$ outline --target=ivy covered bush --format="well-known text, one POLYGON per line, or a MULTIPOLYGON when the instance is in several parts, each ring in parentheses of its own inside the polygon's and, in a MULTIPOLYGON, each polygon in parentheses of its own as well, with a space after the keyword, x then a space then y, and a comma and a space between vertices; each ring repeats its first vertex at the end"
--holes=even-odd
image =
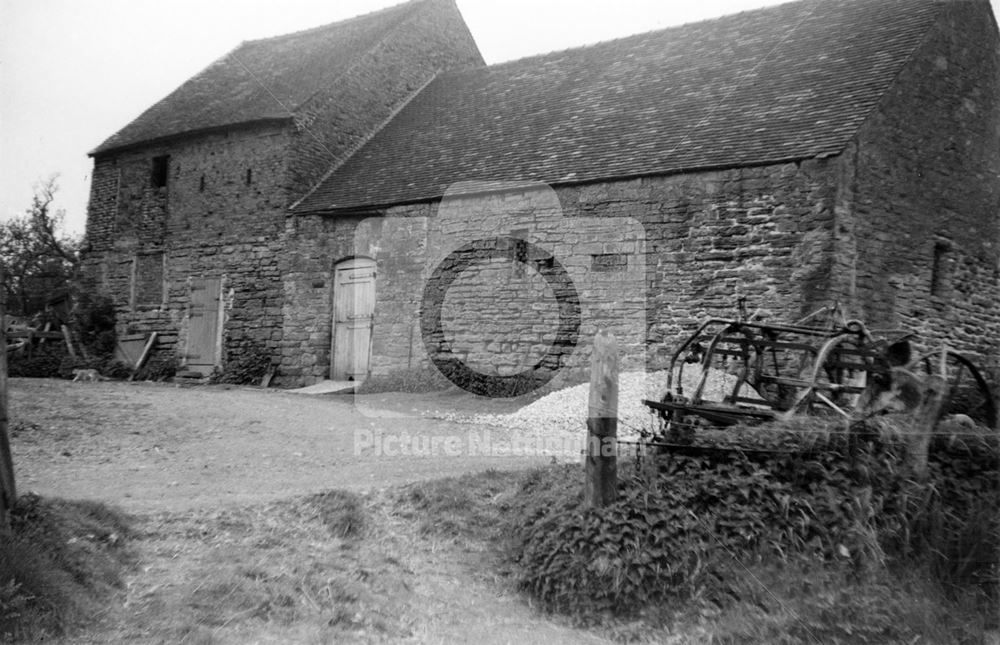
POLYGON ((997 598, 996 554, 1000 545, 1000 481, 995 438, 934 444, 929 482, 908 480, 902 468, 902 445, 890 439, 864 444, 853 461, 845 440, 835 436, 806 447, 794 434, 757 431, 753 433, 758 444, 771 445, 775 452, 720 452, 694 456, 672 455, 645 458, 637 468, 624 461, 619 462, 619 501, 597 510, 584 506, 579 465, 534 471, 526 478, 507 515, 510 546, 520 586, 550 609, 583 618, 609 614, 628 617, 668 603, 695 599, 723 607, 745 596, 745 572, 750 568, 806 560, 861 580, 871 571, 894 567, 927 569, 944 589, 975 589, 985 597, 997 598))
POLYGON ((262 379, 273 367, 271 354, 264 345, 256 341, 246 340, 238 350, 231 350, 228 354, 224 367, 221 371, 216 371, 211 377, 210 382, 215 383, 242 385, 255 385, 260 383, 262 379))

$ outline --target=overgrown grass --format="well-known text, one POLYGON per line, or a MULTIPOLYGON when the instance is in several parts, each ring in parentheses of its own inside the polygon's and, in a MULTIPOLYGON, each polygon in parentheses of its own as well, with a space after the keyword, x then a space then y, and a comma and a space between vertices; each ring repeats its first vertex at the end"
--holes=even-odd
POLYGON ((310 497, 306 500, 316 511, 319 518, 335 538, 357 538, 363 535, 367 524, 367 513, 362 499, 357 495, 348 491, 330 490, 310 497))
POLYGON ((122 514, 97 502, 45 499, 28 493, 19 498, 12 514, 12 534, 7 537, 0 537, 0 637, 18 640, 26 640, 64 634, 84 624, 102 612, 110 599, 121 587, 121 576, 130 556, 125 545, 132 533, 128 519, 122 514))
POLYGON ((144 539, 146 550, 159 555, 150 566, 162 569, 159 576, 141 581, 150 587, 133 591, 135 601, 128 617, 129 628, 143 635, 143 641, 205 644, 248 640, 268 642, 352 642, 406 637, 407 633, 403 618, 406 594, 405 572, 372 521, 370 501, 350 492, 334 490, 310 496, 255 506, 177 514, 163 514, 150 518, 144 539))
MULTIPOLYGON (((855 644, 927 643, 939 645, 981 642, 990 622, 984 608, 978 605, 974 594, 958 598, 948 595, 927 571, 896 567, 876 569, 863 578, 857 577, 853 568, 839 563, 798 558, 791 561, 757 563, 745 568, 731 567, 737 595, 732 602, 711 612, 713 644, 734 645, 746 643, 768 643, 795 645, 808 643, 855 644)), ((687 615, 680 625, 698 623, 700 617, 687 615)))
POLYGON ((784 452, 795 447, 795 434, 753 430, 757 448, 782 448, 774 454, 647 458, 637 467, 623 459, 619 464, 619 502, 602 510, 586 509, 582 503, 582 469, 577 465, 543 468, 516 475, 492 472, 412 485, 401 490, 397 501, 423 532, 462 541, 485 540, 506 557, 493 563, 540 604, 624 641, 645 640, 684 643, 976 643, 997 626, 997 601, 1000 489, 995 441, 937 442, 932 451, 930 481, 918 482, 906 478, 899 443, 876 439, 862 447, 854 463, 841 436, 809 436, 806 453, 784 452))
POLYGON ((471 538, 482 540, 498 539, 504 528, 503 518, 518 490, 523 473, 490 470, 481 473, 411 484, 399 489, 396 499, 399 505, 397 511, 403 516, 416 521, 419 531, 425 534, 435 534, 456 539, 471 538))

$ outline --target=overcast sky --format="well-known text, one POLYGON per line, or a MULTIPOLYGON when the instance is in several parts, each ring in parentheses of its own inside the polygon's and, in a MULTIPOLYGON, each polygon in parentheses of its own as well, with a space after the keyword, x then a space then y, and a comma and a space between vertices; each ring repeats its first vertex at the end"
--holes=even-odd
MULTIPOLYGON (((57 207, 65 209, 67 225, 75 232, 83 231, 92 162, 86 153, 203 68, 245 40, 282 34, 333 22, 399 3, 393 0, 13 0, 0 0, 0 219, 21 213, 30 205, 33 184, 55 173, 60 174, 57 207)), ((773 4, 781 0, 456 0, 487 63, 494 63, 773 4)), ((995 13, 1000 0, 992 0, 995 13)))

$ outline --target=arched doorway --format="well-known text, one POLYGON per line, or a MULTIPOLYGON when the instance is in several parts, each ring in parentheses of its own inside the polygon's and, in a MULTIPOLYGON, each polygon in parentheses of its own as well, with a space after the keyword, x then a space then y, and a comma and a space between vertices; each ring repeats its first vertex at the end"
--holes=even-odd
POLYGON ((333 306, 333 322, 330 379, 340 381, 363 381, 369 374, 375 296, 376 262, 368 258, 352 258, 338 263, 334 269, 333 306))

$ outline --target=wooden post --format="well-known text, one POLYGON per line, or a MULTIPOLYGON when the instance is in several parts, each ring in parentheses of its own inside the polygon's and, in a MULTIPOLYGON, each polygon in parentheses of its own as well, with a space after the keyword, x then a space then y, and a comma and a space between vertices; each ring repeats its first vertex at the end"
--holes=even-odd
POLYGON ((618 352, 615 338, 605 330, 595 336, 592 359, 587 430, 587 442, 585 450, 585 500, 590 507, 601 507, 615 502, 617 491, 617 441, 618 379, 618 352))
POLYGON ((906 464, 908 469, 917 479, 922 480, 927 477, 928 450, 931 437, 944 411, 944 405, 948 397, 949 389, 947 378, 947 347, 943 347, 941 352, 940 373, 927 376, 921 388, 921 399, 913 414, 913 423, 908 441, 906 464))
MULTIPOLYGON (((9 514, 16 500, 16 492, 12 457, 8 435, 8 404, 7 353, 5 348, 0 354, 0 534, 7 534, 10 530, 10 521, 9 514)), ((6 348, 5 296, 0 288, 0 345, 6 348)), ((2 270, 0 270, 0 284, 2 284, 2 270)))

